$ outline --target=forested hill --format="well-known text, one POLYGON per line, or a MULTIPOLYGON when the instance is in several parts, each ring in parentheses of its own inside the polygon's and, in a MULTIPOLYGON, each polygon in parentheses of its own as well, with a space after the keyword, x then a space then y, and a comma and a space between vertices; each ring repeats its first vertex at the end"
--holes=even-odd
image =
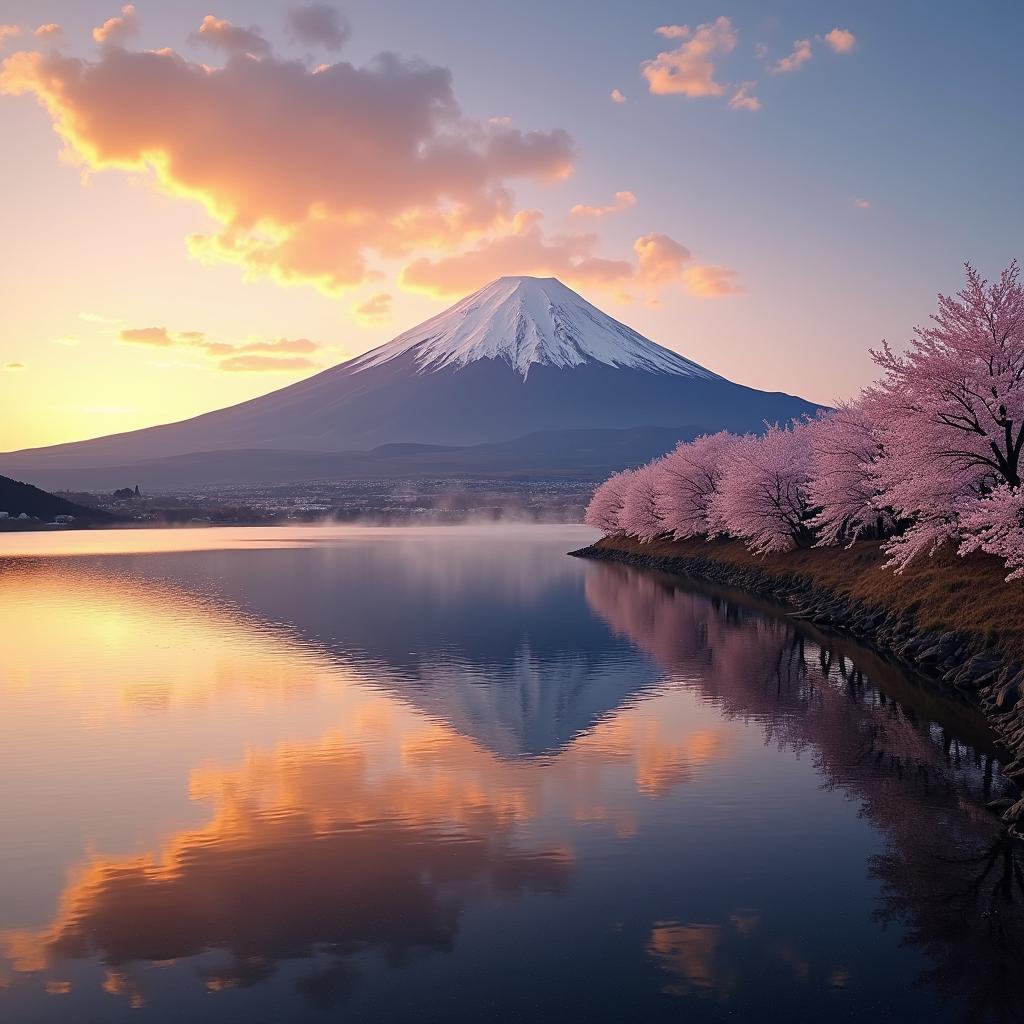
POLYGON ((113 523, 118 521, 118 517, 99 509, 88 508, 58 497, 31 485, 0 476, 0 512, 7 512, 12 519, 22 513, 39 518, 51 518, 57 515, 69 515, 78 520, 100 523, 113 523))

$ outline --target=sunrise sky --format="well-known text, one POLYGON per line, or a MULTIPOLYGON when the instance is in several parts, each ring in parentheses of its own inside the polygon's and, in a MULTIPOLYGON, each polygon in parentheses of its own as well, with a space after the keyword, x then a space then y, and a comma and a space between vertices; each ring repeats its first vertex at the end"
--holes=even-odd
POLYGON ((1020 251, 1024 214, 1018 180, 1024 154, 1019 97, 1005 76, 1018 63, 1024 8, 1019 2, 777 3, 352 0, 332 6, 276 0, 142 0, 126 7, 107 0, 0 0, 0 310, 0 451, 77 439, 183 418, 272 390, 378 345, 500 274, 554 275, 642 333, 739 382, 828 402, 850 395, 873 375, 866 349, 884 337, 900 345, 933 308, 935 292, 956 290, 967 259, 991 277, 1020 251))

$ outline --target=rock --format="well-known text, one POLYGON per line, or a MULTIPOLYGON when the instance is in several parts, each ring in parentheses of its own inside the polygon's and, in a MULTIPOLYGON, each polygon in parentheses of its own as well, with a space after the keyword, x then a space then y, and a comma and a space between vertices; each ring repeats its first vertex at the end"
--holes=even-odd
MULTIPOLYGON (((989 810, 1004 815, 1019 804, 1024 804, 1024 799, 1015 802, 1012 798, 1000 798, 988 802, 985 806, 989 810)), ((1016 820, 1016 815, 1014 818, 1005 820, 1016 820)), ((1021 807, 1022 813, 1024 813, 1024 807, 1021 807)))

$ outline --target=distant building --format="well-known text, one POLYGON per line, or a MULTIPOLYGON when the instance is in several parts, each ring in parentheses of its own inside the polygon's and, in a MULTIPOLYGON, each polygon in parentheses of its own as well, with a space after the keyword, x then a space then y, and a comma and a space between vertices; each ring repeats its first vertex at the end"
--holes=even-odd
POLYGON ((0 511, 0 519, 6 519, 10 517, 8 512, 4 511, 0 511))
POLYGON ((67 524, 73 522, 75 519, 74 515, 62 514, 54 516, 54 523, 59 524, 67 524))

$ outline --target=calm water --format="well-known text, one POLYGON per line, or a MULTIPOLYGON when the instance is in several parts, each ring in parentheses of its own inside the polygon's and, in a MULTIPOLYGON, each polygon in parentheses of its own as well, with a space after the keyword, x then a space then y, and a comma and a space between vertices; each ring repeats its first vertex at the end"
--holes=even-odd
POLYGON ((1019 1020, 1022 866, 983 802, 1007 792, 982 723, 923 692, 869 655, 722 596, 689 591, 668 578, 564 557, 591 536, 585 529, 224 530, 7 536, 1 544, 0 587, 0 1015, 2 1022, 593 1021, 1019 1020))

